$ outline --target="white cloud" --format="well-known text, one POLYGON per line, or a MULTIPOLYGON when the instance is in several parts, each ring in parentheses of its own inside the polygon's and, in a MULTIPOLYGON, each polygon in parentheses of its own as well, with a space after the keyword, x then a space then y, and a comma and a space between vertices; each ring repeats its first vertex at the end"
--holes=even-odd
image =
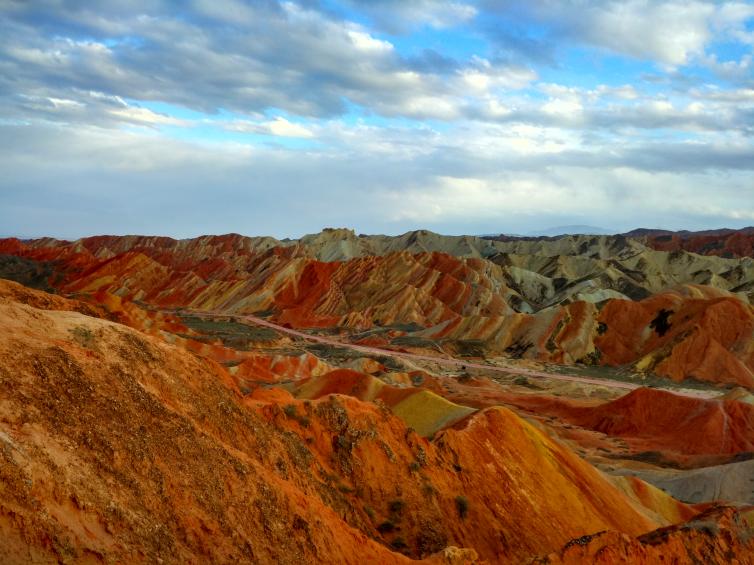
POLYGON ((387 41, 374 38, 373 36, 362 31, 353 30, 349 30, 346 32, 356 49, 361 51, 382 54, 390 53, 393 51, 393 47, 391 43, 387 41))
POLYGON ((532 69, 525 67, 519 67, 511 65, 499 66, 494 65, 486 59, 476 56, 471 58, 471 64, 458 72, 459 83, 457 87, 459 92, 467 95, 471 94, 482 96, 502 91, 522 89, 530 85, 537 77, 537 73, 532 69))
POLYGON ((290 122, 284 118, 279 116, 274 119, 266 122, 235 121, 224 124, 225 129, 232 131, 269 135, 282 137, 303 138, 310 138, 314 137, 314 133, 308 128, 300 124, 290 122))
POLYGON ((47 99, 56 109, 61 108, 80 108, 84 106, 82 103, 74 100, 56 98, 54 97, 48 97, 47 99))
POLYGON ((743 23, 753 15, 752 5, 740 2, 716 2, 705 0, 538 0, 530 1, 512 0, 503 6, 491 0, 484 4, 489 9, 502 13, 527 14, 538 21, 547 23, 559 39, 570 39, 598 46, 617 53, 657 62, 670 68, 685 65, 704 55, 708 45, 717 38, 723 39, 735 33, 740 41, 748 36, 743 23))
POLYGON ((158 131, 87 128, 72 129, 52 126, 4 126, 0 136, 0 167, 4 172, 0 221, 6 232, 48 234, 69 237, 86 233, 158 233, 182 236, 228 232, 290 236, 318 230, 324 225, 356 224, 361 231, 395 233, 419 226, 446 232, 482 233, 497 230, 520 230, 579 222, 626 229, 642 225, 706 227, 744 221, 751 215, 754 189, 751 183, 752 141, 741 140, 739 146, 717 145, 701 146, 661 143, 650 149, 616 147, 608 154, 599 142, 585 143, 579 136, 560 129, 520 126, 506 127, 475 124, 443 133, 411 128, 346 127, 336 121, 317 134, 327 146, 302 152, 282 147, 256 147, 234 143, 189 143, 167 138, 158 131), (737 171, 728 164, 733 157, 749 168, 737 171), (53 208, 56 220, 49 223, 53 208), (175 212, 165 217, 165 208, 175 212))
POLYGON ((394 33, 403 33, 412 27, 424 25, 440 29, 453 27, 471 20, 477 15, 477 9, 469 3, 449 0, 346 0, 351 6, 356 6, 371 16, 377 26, 394 33))
POLYGON ((568 121, 579 119, 584 108, 581 102, 575 97, 569 97, 567 98, 555 98, 548 101, 541 107, 542 111, 546 113, 568 121))
POLYGON ((176 118, 163 114, 154 112, 146 108, 141 107, 127 106, 128 107, 109 110, 110 114, 124 121, 143 124, 151 126, 164 125, 185 126, 189 123, 184 120, 176 118))
POLYGON ((626 84, 621 86, 615 87, 604 85, 599 85, 596 89, 595 95, 600 96, 613 96, 620 99, 627 100, 635 100, 639 98, 639 94, 634 85, 626 84))
POLYGON ((733 61, 719 60, 709 48, 722 37, 744 42, 749 32, 742 22, 751 14, 750 4, 637 0, 505 2, 523 27, 533 18, 546 27, 546 36, 569 46, 578 44, 597 60, 593 75, 571 74, 560 84, 537 81, 572 71, 566 63, 554 71, 512 58, 481 39, 488 4, 443 0, 351 2, 361 24, 345 18, 346 11, 327 11, 318 2, 253 2, 196 0, 178 17, 169 2, 103 4, 95 10, 85 4, 47 3, 43 26, 31 3, 17 3, 0 23, 0 128, 0 168, 3 172, 0 225, 36 224, 40 232, 47 204, 61 209, 60 227, 184 234, 216 231, 293 235, 329 224, 356 224, 364 231, 395 231, 423 225, 441 231, 483 232, 510 228, 516 217, 559 217, 551 225, 621 223, 625 229, 673 218, 700 227, 750 216, 754 159, 754 100, 750 54, 733 61), (594 47, 661 63, 659 83, 598 77, 607 58, 594 55, 594 47), (699 62, 736 83, 706 84, 666 69, 699 62), (398 28, 373 23, 387 17, 406 17, 398 28), (171 205, 181 209, 166 225, 160 213, 171 205), (423 54, 415 52, 428 35, 435 41, 423 54), (383 34, 415 32, 421 32, 411 40, 383 34), (444 45, 456 30, 462 34, 460 43, 444 45), (317 143, 294 143, 281 138, 315 139, 317 143), (434 36, 435 27, 450 29, 434 36))
POLYGON ((671 173, 656 174, 623 167, 596 169, 554 167, 546 171, 531 171, 517 174, 501 173, 486 178, 438 177, 407 190, 387 192, 384 196, 385 209, 390 210, 394 221, 412 221, 415 225, 440 224, 454 224, 474 218, 479 222, 497 219, 505 225, 505 218, 554 218, 558 217, 587 219, 595 225, 626 230, 633 226, 672 225, 668 220, 672 218, 708 218, 711 226, 716 221, 723 225, 732 221, 749 221, 754 218, 754 208, 751 204, 754 191, 742 174, 729 179, 726 187, 709 174, 680 175, 671 173), (710 193, 710 181, 719 192, 710 193))

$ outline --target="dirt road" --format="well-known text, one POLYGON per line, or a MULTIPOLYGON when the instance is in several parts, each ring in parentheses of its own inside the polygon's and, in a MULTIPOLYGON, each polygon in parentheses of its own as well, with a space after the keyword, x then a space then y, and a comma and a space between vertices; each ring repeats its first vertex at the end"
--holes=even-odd
MULTIPOLYGON (((615 388, 630 391, 641 387, 642 385, 609 379, 584 377, 540 371, 514 366, 503 366, 472 362, 463 360, 410 353, 348 343, 325 337, 306 333, 298 330, 287 328, 252 315, 234 315, 218 311, 203 312, 195 311, 190 311, 191 315, 203 317, 226 317, 244 321, 272 329, 278 332, 310 341, 353 350, 372 355, 379 355, 430 362, 448 366, 472 368, 492 372, 521 375, 527 377, 540 378, 615 388)), ((713 398, 718 396, 718 392, 710 391, 668 388, 661 389, 685 396, 701 398, 713 398)))

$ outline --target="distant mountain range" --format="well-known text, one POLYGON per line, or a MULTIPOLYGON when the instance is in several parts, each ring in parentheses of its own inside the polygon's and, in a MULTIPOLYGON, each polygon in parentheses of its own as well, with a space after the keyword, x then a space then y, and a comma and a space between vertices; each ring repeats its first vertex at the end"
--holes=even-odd
POLYGON ((567 235, 611 235, 616 232, 599 227, 584 225, 567 225, 554 227, 543 230, 536 230, 528 233, 527 236, 542 236, 553 237, 567 235))

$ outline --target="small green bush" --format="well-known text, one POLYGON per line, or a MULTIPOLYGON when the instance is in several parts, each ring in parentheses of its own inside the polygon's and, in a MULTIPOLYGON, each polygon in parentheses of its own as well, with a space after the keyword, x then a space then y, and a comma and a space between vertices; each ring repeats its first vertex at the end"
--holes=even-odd
POLYGON ((89 348, 94 344, 94 336, 93 332, 89 329, 83 326, 77 326, 69 331, 72 335, 73 339, 80 345, 84 347, 89 348))

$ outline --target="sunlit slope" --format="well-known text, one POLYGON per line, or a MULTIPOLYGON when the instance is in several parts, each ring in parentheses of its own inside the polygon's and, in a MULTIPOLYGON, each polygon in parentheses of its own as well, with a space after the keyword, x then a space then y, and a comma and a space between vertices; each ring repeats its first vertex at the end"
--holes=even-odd
POLYGON ((56 302, 42 303, 33 291, 0 297, 0 400, 4 408, 0 421, 1 527, 4 563, 85 559, 135 562, 220 561, 399 563, 406 559, 394 549, 416 558, 443 551, 448 545, 467 546, 492 563, 518 562, 555 550, 572 538, 609 528, 635 536, 667 523, 660 512, 623 493, 592 466, 507 409, 489 409, 472 415, 457 429, 443 429, 432 443, 408 429, 402 420, 376 404, 337 394, 317 400, 296 400, 285 392, 244 398, 228 373, 219 365, 126 327, 76 312, 40 310, 22 302, 56 308, 56 302))

